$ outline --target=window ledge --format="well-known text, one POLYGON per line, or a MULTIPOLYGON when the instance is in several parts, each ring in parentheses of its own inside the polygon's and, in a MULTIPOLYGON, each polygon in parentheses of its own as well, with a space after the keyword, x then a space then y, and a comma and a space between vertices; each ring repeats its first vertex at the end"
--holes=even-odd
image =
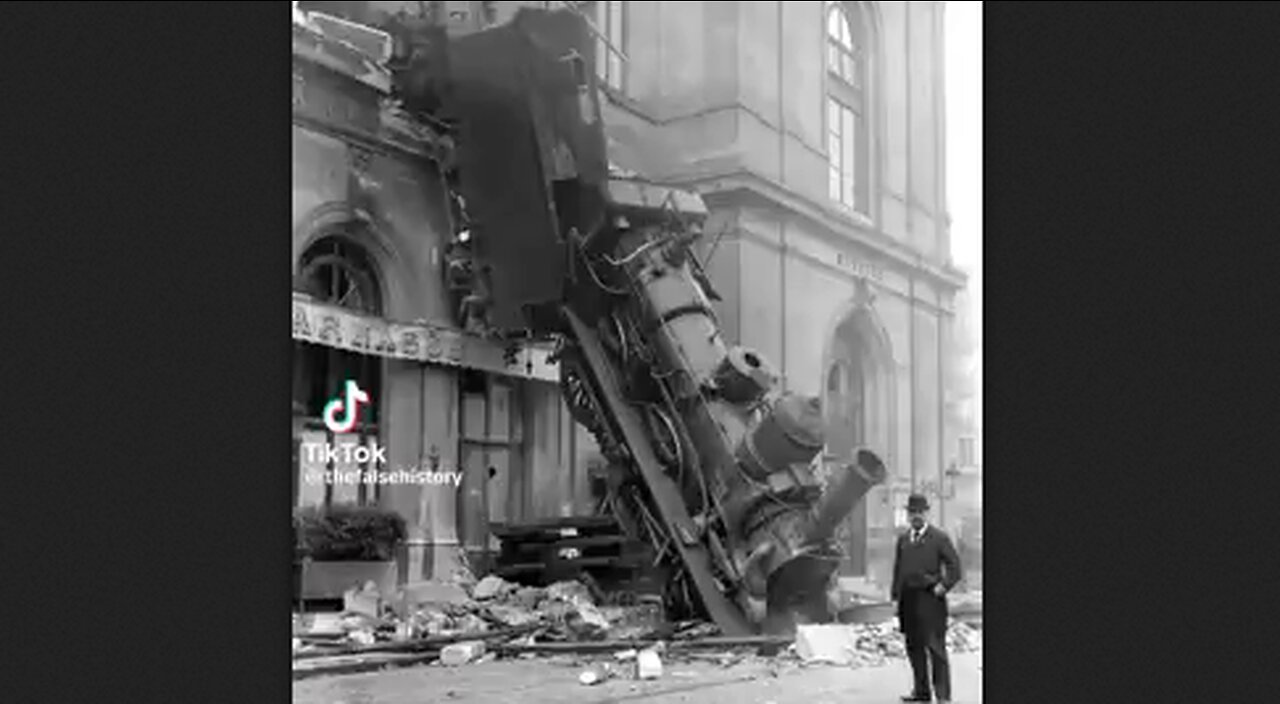
POLYGON ((655 124, 659 121, 638 101, 628 96, 620 89, 608 84, 604 80, 597 77, 599 91, 609 103, 627 111, 649 123, 655 124))
POLYGON ((828 198, 828 204, 831 211, 853 224, 873 231, 877 231, 876 224, 872 218, 867 214, 860 211, 839 201, 832 200, 828 198))

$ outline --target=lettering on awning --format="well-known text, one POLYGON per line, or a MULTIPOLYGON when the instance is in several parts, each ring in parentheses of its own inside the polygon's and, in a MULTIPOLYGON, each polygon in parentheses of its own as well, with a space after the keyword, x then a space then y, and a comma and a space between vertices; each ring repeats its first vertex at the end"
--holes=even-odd
POLYGON ((502 343, 481 338, 456 329, 425 323, 406 324, 389 321, 335 306, 316 302, 296 293, 292 303, 292 336, 295 340, 368 355, 469 368, 493 373, 555 382, 559 379, 558 366, 547 361, 551 351, 549 346, 521 345, 514 355, 507 357, 502 343))

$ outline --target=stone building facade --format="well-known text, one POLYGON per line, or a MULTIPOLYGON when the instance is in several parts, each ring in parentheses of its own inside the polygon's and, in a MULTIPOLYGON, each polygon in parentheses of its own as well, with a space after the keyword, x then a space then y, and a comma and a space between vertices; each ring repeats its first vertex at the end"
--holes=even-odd
POLYGON ((293 468, 295 505, 363 504, 390 508, 406 518, 409 532, 403 578, 414 581, 450 572, 464 555, 480 557, 493 546, 488 524, 592 512, 576 429, 560 399, 557 368, 547 363, 546 349, 526 348, 512 356, 494 343, 459 330, 443 277, 444 249, 452 237, 436 132, 388 108, 388 77, 340 43, 295 26, 293 53, 292 195, 293 327, 293 468), (418 471, 461 472, 461 485, 398 482, 382 485, 313 483, 307 479, 322 471, 418 471), (354 429, 336 436, 321 420, 325 405, 339 394, 350 379, 371 396, 354 429), (319 457, 303 448, 327 443, 384 447, 386 464, 319 457))
MULTIPOLYGON (((936 516, 948 526, 946 469, 956 457, 959 437, 947 421, 945 391, 956 295, 966 281, 951 265, 946 189, 942 2, 632 2, 443 2, 460 32, 507 19, 521 6, 572 5, 592 19, 601 39, 594 65, 605 86, 605 119, 615 165, 700 192, 713 212, 702 247, 721 300, 718 312, 729 340, 756 347, 782 371, 787 389, 823 397, 828 417, 828 461, 847 460, 856 446, 868 446, 885 457, 893 475, 889 484, 874 491, 850 519, 845 536, 851 556, 842 572, 883 583, 888 576, 894 527, 912 487, 932 492, 936 516)), ((525 425, 508 433, 515 470, 501 489, 481 480, 490 505, 512 518, 589 511, 584 465, 590 449, 568 420, 551 384, 488 371, 483 383, 451 366, 383 361, 388 442, 398 456, 422 460, 433 447, 447 460, 466 464, 465 427, 491 427, 501 390, 525 425), (464 386, 489 405, 468 407, 464 386), (557 475, 549 468, 559 460, 569 469, 557 475)), ((361 230, 386 282, 383 316, 389 320, 446 319, 434 291, 440 232, 438 174, 418 161, 388 155, 371 161, 381 184, 378 227, 361 230)), ((295 159, 312 170, 295 188, 295 260, 302 262, 323 214, 355 212, 332 204, 344 200, 347 144, 295 121, 295 159)), ((406 511, 426 552, 466 540, 465 497, 452 503, 438 492, 404 492, 389 503, 406 511)), ((484 463, 502 455, 501 442, 477 440, 484 463)), ((421 3, 370 2, 388 11, 421 3)))
POLYGON ((951 265, 945 174, 943 2, 581 2, 603 35, 596 68, 609 85, 606 119, 614 136, 646 145, 635 166, 700 192, 714 212, 704 250, 714 282, 723 297, 719 312, 729 339, 758 348, 782 370, 788 390, 823 396, 829 419, 829 459, 838 461, 863 444, 882 454, 895 475, 889 485, 874 492, 850 520, 848 576, 862 575, 883 583, 890 569, 892 532, 911 487, 933 492, 934 515, 947 525, 945 471, 957 453, 958 437, 945 421, 944 396, 955 297, 966 281, 951 265))

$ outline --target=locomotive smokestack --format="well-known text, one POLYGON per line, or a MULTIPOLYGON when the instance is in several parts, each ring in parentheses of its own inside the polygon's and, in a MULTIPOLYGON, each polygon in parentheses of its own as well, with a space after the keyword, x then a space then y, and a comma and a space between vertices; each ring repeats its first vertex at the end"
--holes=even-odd
POLYGON ((870 451, 864 449, 857 452, 855 464, 846 465, 832 478, 817 507, 813 518, 805 531, 805 544, 813 544, 830 538, 838 525, 854 508, 870 489, 884 481, 887 476, 887 469, 879 457, 870 451))

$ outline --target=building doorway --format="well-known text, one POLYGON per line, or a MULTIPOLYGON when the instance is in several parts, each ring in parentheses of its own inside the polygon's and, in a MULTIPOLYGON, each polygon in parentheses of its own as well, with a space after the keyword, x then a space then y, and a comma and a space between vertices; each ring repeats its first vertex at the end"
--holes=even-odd
POLYGON ((475 569, 486 570, 492 554, 500 548, 490 528, 491 524, 521 520, 525 511, 523 473, 523 424, 521 384, 514 379, 472 370, 461 370, 459 387, 461 411, 459 441, 460 470, 464 473, 458 513, 458 529, 468 558, 475 569))
MULTIPOLYGON (((827 382, 827 444, 826 453, 828 461, 840 464, 851 462, 857 449, 865 445, 865 386, 861 366, 849 358, 838 358, 829 368, 827 382)), ((837 530, 836 537, 846 551, 846 558, 840 569, 841 576, 862 576, 866 574, 866 500, 858 503, 848 517, 837 530)))
MULTIPOLYGON (((871 310, 860 305, 844 316, 836 327, 829 346, 823 391, 827 441, 825 461, 831 466, 852 463, 859 447, 869 449, 891 464, 892 460, 891 406, 892 362, 887 343, 871 310)), ((867 577, 877 571, 872 563, 882 562, 883 544, 892 540, 893 529, 891 518, 885 519, 882 507, 884 488, 875 488, 864 497, 837 530, 835 536, 845 553, 839 572, 842 577, 867 577)))

